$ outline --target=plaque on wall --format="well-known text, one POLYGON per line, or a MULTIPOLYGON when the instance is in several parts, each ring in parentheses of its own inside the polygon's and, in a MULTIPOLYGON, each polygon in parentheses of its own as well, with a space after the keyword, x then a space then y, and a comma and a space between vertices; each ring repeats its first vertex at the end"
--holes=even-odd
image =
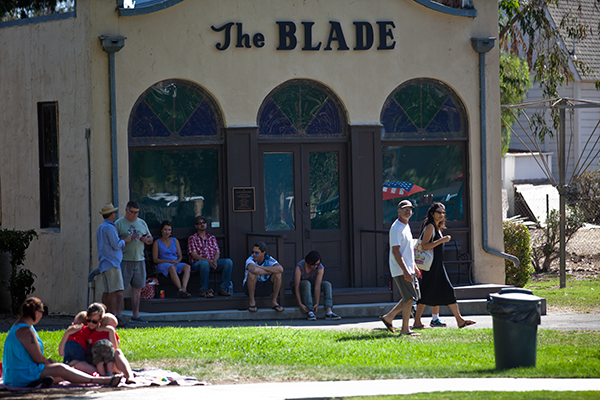
POLYGON ((233 201, 233 212, 251 212, 255 211, 255 187, 232 187, 233 201))

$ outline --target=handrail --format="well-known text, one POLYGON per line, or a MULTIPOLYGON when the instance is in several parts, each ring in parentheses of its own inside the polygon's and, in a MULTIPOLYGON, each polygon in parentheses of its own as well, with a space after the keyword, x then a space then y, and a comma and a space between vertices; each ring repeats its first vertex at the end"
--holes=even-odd
MULTIPOLYGON (((464 264, 468 266, 468 279, 470 284, 474 284, 471 276, 472 274, 471 270, 471 266, 475 261, 471 259, 460 260, 459 258, 458 251, 460 247, 457 240, 453 240, 450 242, 454 242, 452 248, 446 250, 446 251, 455 250, 457 251, 457 260, 444 260, 444 264, 459 265, 458 275, 460 281, 460 265, 464 264)), ((368 229, 362 229, 361 227, 360 231, 361 235, 360 242, 361 249, 362 247, 362 233, 371 233, 388 234, 389 232, 388 230, 368 229)))
POLYGON ((389 230, 385 230, 367 229, 362 229, 361 227, 360 232, 363 233, 380 233, 384 234, 385 233, 389 233, 389 230))
MULTIPOLYGON (((248 239, 250 236, 267 237, 274 238, 276 241, 276 248, 279 261, 284 259, 284 240, 288 236, 285 234, 266 233, 254 232, 247 232, 246 235, 248 239)), ((282 272, 282 280, 279 292, 279 303, 281 306, 285 306, 285 284, 282 272)))

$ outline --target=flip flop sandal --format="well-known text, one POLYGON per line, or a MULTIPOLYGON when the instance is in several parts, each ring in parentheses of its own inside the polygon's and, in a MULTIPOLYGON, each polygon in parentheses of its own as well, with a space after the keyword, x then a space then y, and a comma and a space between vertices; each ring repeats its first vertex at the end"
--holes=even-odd
POLYGON ((249 306, 248 309, 249 312, 257 312, 258 310, 256 305, 254 306, 249 306))
POLYGON ((389 332, 394 333, 394 329, 392 324, 386 321, 383 316, 379 316, 379 319, 383 322, 389 332))
POLYGON ((415 336, 421 336, 421 334, 416 332, 410 331, 408 332, 402 333, 402 335, 415 336))
POLYGON ((122 377, 122 375, 114 375, 111 379, 109 385, 110 386, 115 387, 119 385, 122 377), (115 381, 116 379, 116 383, 115 385, 115 381))
POLYGON ((207 292, 205 296, 203 297, 208 298, 214 298, 214 294, 211 292, 207 292))
POLYGON ((465 323, 461 326, 459 326, 459 329, 465 328, 467 326, 473 325, 477 322, 470 320, 465 320, 465 323))
POLYGON ((275 305, 271 308, 277 312, 283 312, 284 310, 284 308, 278 304, 275 305))

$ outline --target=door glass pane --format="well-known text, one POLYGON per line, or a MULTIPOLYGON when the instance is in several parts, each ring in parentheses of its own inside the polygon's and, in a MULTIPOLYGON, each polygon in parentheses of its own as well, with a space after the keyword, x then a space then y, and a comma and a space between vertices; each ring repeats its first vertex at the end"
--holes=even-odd
POLYGON ((132 193, 132 198, 140 203, 140 217, 145 220, 151 229, 158 229, 163 220, 170 220, 175 228, 194 228, 194 216, 201 215, 206 217, 211 227, 220 227, 218 171, 218 150, 213 148, 193 150, 159 150, 131 151, 130 162, 132 193))
POLYGON ((280 153, 264 153, 264 177, 265 209, 265 231, 295 230, 294 197, 294 156, 292 152, 280 153))
POLYGON ((339 217, 339 192, 338 169, 338 152, 312 152, 309 154, 310 186, 310 204, 311 230, 334 229, 339 229, 340 224, 339 217))
POLYGON ((384 223, 391 223, 397 218, 397 203, 404 199, 411 199, 416 206, 411 220, 415 222, 423 221, 432 202, 442 202, 446 208, 446 221, 462 221, 464 217, 463 185, 464 181, 463 158, 463 145, 441 145, 437 146, 383 146, 383 175, 384 223))

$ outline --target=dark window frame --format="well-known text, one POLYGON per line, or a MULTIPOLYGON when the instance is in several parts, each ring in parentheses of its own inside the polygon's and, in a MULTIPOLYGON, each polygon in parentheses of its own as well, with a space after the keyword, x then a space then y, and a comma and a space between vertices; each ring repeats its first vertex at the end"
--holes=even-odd
MULTIPOLYGON (((218 203, 220 227, 209 227, 209 232, 217 236, 222 235, 225 231, 227 223, 227 194, 225 190, 225 126, 222 111, 213 96, 203 87, 193 82, 182 79, 165 79, 150 86, 139 96, 131 110, 128 125, 129 196, 133 195, 133 181, 131 163, 131 154, 135 152, 177 150, 179 151, 213 149, 217 149, 217 162, 218 174, 217 181, 219 193, 218 203), (179 136, 179 134, 171 132, 170 140, 163 140, 159 138, 155 141, 151 136, 141 141, 132 140, 132 127, 134 114, 137 108, 144 100, 147 95, 158 88, 163 88, 171 85, 182 86, 200 93, 214 112, 217 131, 215 135, 207 136, 196 136, 191 139, 179 136)), ((195 228, 183 228, 174 226, 173 237, 188 236, 196 232, 195 228)), ((160 236, 159 230, 150 229, 153 234, 160 236)), ((139 201, 142 199, 133 199, 139 201)), ((182 246, 186 244, 182 242, 182 246)))
POLYGON ((55 228, 60 229, 60 194, 59 161, 59 148, 58 143, 59 137, 58 122, 59 124, 58 106, 58 102, 37 102, 38 122, 39 164, 40 194, 40 228, 55 228))
MULTIPOLYGON (((381 148, 392 146, 408 147, 435 146, 462 145, 463 173, 467 177, 469 169, 468 159, 469 143, 467 139, 441 140, 419 140, 381 140, 381 148)), ((460 229, 470 226, 470 212, 464 212, 462 221, 447 221, 446 224, 449 229, 455 228, 460 229)), ((469 180, 463 177, 463 204, 464 210, 471 210, 470 188, 469 180)), ((418 221, 411 219, 409 223, 412 230, 420 230, 422 221, 418 221)), ((384 223, 385 229, 389 229, 393 223, 384 223)))

